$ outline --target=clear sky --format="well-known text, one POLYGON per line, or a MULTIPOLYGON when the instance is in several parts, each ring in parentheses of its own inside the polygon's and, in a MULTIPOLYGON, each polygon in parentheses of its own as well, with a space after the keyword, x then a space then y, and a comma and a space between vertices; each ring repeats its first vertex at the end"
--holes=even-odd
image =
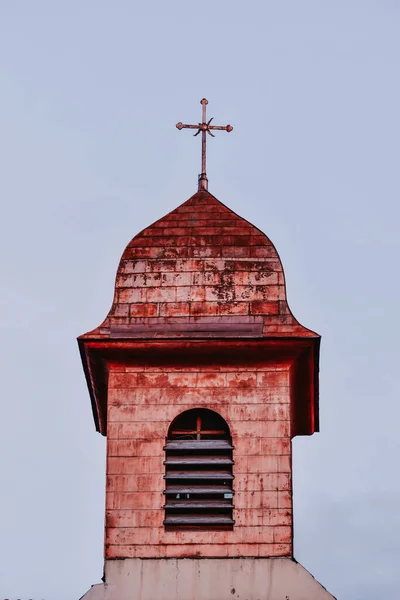
POLYGON ((0 243, 2 396, 1 401, 0 598, 77 599, 102 576, 105 459, 105 439, 96 433, 75 337, 101 323, 111 304, 116 267, 125 245, 141 229, 182 203, 195 192, 200 163, 200 140, 174 127, 177 121, 196 123, 200 118, 200 98, 209 98, 208 113, 220 124, 232 123, 233 133, 220 132, 209 144, 209 188, 220 200, 268 234, 280 253, 287 276, 289 305, 300 322, 321 334, 321 434, 294 439, 295 557, 341 600, 397 599, 400 586, 399 375, 399 277, 400 3, 395 0, 176 1, 80 0, 0 0, 0 243))

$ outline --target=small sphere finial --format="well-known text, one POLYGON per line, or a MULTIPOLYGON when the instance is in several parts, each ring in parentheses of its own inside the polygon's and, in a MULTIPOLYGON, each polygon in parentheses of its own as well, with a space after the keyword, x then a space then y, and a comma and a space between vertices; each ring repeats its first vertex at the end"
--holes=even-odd
POLYGON ((199 102, 203 105, 207 105, 208 104, 208 100, 205 98, 204 98, 199 102))

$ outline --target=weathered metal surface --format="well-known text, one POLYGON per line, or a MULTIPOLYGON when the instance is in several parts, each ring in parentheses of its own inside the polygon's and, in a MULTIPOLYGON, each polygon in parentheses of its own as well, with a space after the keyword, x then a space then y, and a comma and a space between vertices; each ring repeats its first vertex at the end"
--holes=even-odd
POLYGON ((105 436, 107 432, 107 405, 109 401, 108 387, 109 371, 108 364, 132 364, 141 374, 136 376, 138 387, 153 385, 161 387, 159 393, 172 404, 176 403, 182 395, 177 385, 194 389, 199 383, 198 401, 203 401, 200 391, 203 386, 213 386, 213 398, 218 398, 218 402, 225 402, 225 387, 229 388, 229 402, 237 402, 234 388, 241 388, 241 396, 249 403, 253 402, 251 389, 260 375, 256 373, 268 363, 274 367, 278 364, 291 369, 292 401, 292 417, 291 435, 309 435, 318 430, 318 367, 319 339, 307 338, 303 340, 293 339, 284 340, 280 338, 259 341, 229 340, 164 341, 100 340, 80 340, 82 357, 86 366, 89 387, 91 391, 96 428, 105 436), (195 380, 201 375, 193 375, 193 370, 210 369, 210 363, 218 370, 240 366, 242 374, 231 375, 226 372, 224 376, 210 373, 204 376, 205 382, 195 380), (163 384, 159 386, 160 376, 156 382, 153 376, 146 373, 154 368, 163 369, 163 384), (180 371, 186 371, 186 376, 169 373, 168 368, 176 368, 180 371))
MULTIPOLYGON (((207 342, 199 342, 196 355, 185 350, 176 354, 167 342, 155 343, 161 353, 147 356, 142 342, 133 361, 129 360, 125 341, 116 342, 120 350, 118 361, 109 354, 110 376, 108 386, 108 450, 106 556, 110 558, 177 556, 191 556, 194 549, 202 556, 215 556, 224 547, 224 556, 280 555, 291 552, 292 519, 290 471, 291 402, 290 397, 291 365, 296 355, 287 354, 281 341, 266 360, 247 342, 236 342, 229 353, 218 342, 215 349, 207 342), (175 418, 189 409, 200 406, 216 411, 228 423, 232 440, 165 440, 169 430, 176 433, 185 429, 175 418), (207 524, 164 524, 166 506, 168 516, 192 513, 228 517, 235 521, 235 525, 209 524, 213 531, 207 531, 207 524), (226 472, 213 479, 186 478, 165 480, 163 476, 174 472, 214 470, 226 472), (177 457, 186 460, 219 456, 224 461, 232 451, 235 463, 227 465, 174 462, 177 457), (234 479, 226 478, 227 466, 232 467, 234 479), (151 357, 157 356, 161 363, 155 363, 151 357), (171 458, 174 464, 163 464, 171 458)), ((213 423, 204 421, 201 431, 214 431, 213 423)), ((187 428, 197 436, 197 419, 195 428, 187 421, 187 428)))
POLYGON ((202 135, 202 150, 201 173, 199 176, 198 186, 199 191, 208 189, 208 182, 206 170, 206 137, 208 133, 211 137, 215 137, 212 131, 217 130, 230 132, 234 129, 231 125, 221 126, 210 125, 214 118, 212 118, 207 121, 206 108, 208 101, 205 97, 199 102, 202 106, 202 122, 197 125, 184 124, 181 122, 177 122, 176 126, 180 131, 184 128, 191 129, 197 129, 197 133, 194 134, 195 138, 201 131, 202 135))
POLYGON ((213 322, 211 316, 206 321, 202 321, 198 318, 189 318, 184 321, 178 322, 168 318, 159 318, 157 322, 137 323, 126 325, 122 325, 110 328, 110 337, 118 339, 126 338, 130 339, 141 338, 181 338, 185 339, 198 338, 202 339, 207 338, 259 338, 263 336, 263 317, 256 317, 254 322, 232 322, 229 317, 224 321, 219 321, 213 322))
POLYGON ((282 266, 274 246, 262 232, 238 216, 206 191, 197 193, 185 203, 143 231, 132 240, 124 252, 117 273, 114 301, 109 314, 100 327, 85 335, 80 339, 155 338, 246 338, 273 337, 318 338, 316 334, 301 326, 292 315, 287 304, 282 266))

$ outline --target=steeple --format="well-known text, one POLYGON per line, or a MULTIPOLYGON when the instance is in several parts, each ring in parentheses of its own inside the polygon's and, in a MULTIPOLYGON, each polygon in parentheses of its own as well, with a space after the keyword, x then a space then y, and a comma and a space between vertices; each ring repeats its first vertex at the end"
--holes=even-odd
POLYGON ((195 125, 184 124, 181 122, 177 122, 176 127, 180 130, 184 128, 199 130, 194 134, 195 138, 201 131, 202 135, 202 157, 201 172, 198 179, 198 191, 204 191, 208 190, 208 181, 206 171, 206 134, 215 137, 211 130, 224 130, 230 133, 233 129, 232 125, 221 126, 211 125, 212 118, 207 121, 206 108, 208 101, 205 97, 200 102, 202 106, 202 122, 195 125))
POLYGON ((104 584, 92 587, 84 600, 260 600, 335 600, 293 557, 292 437, 312 434, 319 430, 318 393, 319 335, 299 324, 289 308, 282 264, 274 245, 264 233, 227 207, 207 191, 206 158, 206 135, 216 129, 231 131, 232 126, 213 126, 206 116, 207 99, 202 99, 202 122, 197 125, 177 124, 178 129, 189 128, 202 133, 202 167, 198 191, 184 203, 133 237, 122 255, 117 272, 113 303, 107 316, 97 328, 79 337, 79 345, 97 429, 108 438, 107 456, 104 584))

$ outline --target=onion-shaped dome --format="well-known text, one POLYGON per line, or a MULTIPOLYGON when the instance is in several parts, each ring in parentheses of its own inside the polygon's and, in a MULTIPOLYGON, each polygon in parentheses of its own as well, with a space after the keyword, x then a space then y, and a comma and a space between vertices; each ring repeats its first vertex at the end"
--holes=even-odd
POLYGON ((287 303, 283 268, 276 249, 266 235, 228 208, 207 191, 199 191, 183 204, 135 236, 124 251, 117 272, 114 299, 109 314, 100 326, 81 338, 109 338, 262 337, 319 337, 315 333, 301 326, 291 313, 287 303))

